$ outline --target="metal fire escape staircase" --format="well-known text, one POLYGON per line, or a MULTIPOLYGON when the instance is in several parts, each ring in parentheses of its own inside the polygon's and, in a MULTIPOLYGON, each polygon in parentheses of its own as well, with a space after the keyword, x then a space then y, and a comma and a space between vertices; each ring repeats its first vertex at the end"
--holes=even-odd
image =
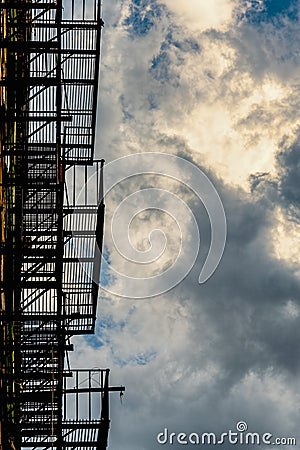
POLYGON ((94 333, 99 282, 104 217, 103 188, 103 161, 94 161, 95 130, 100 51, 101 19, 100 0, 50 0, 44 1, 30 0, 8 1, 2 0, 0 4, 1 22, 1 91, 1 154, 2 200, 1 287, 0 411, 1 415, 0 450, 41 449, 73 450, 78 449, 106 449, 109 424, 108 413, 108 392, 123 391, 123 387, 109 387, 108 380, 109 371, 101 369, 72 371, 68 366, 67 352, 73 349, 70 339, 75 334, 94 333), (86 185, 87 175, 95 174, 95 187, 92 197, 86 185), (76 180, 84 187, 81 204, 77 200, 76 180), (102 401, 102 412, 91 405, 102 401))

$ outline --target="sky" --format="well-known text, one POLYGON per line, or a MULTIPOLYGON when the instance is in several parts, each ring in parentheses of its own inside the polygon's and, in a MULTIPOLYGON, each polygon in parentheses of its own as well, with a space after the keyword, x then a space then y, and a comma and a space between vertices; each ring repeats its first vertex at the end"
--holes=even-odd
MULTIPOLYGON (((300 324, 299 272, 300 140, 299 116, 300 84, 299 24, 300 4, 297 0, 104 0, 100 90, 98 104, 97 157, 104 157, 118 175, 118 183, 106 194, 105 254, 95 336, 74 338, 76 354, 71 355, 73 367, 111 367, 111 384, 127 386, 122 404, 117 394, 111 394, 111 413, 110 448, 116 450, 149 450, 161 448, 156 436, 167 428, 169 433, 196 433, 213 432, 218 435, 236 428, 237 422, 246 421, 249 432, 270 433, 275 437, 296 437, 300 446, 300 362, 299 358, 300 324), (181 160, 188 162, 208 178, 219 196, 208 197, 212 211, 220 198, 224 208, 227 225, 227 238, 222 260, 206 283, 199 284, 198 279, 212 239, 210 214, 192 189, 196 181, 181 160), (172 290, 159 274, 174 266, 176 283, 172 290), (143 295, 138 298, 128 294, 137 291, 137 278, 145 280, 143 295), (148 278, 153 281, 157 294, 147 299, 148 278), (135 254, 152 260, 132 262, 135 254), (134 248, 126 257, 129 242, 134 248), (199 229, 200 239, 194 229, 195 221, 199 229), (181 279, 182 268, 189 272, 181 279), (146 152, 156 152, 148 160, 146 152), (132 176, 133 162, 137 168, 132 176)), ((165 443, 164 448, 182 448, 182 443, 165 443)), ((244 448, 241 444, 228 444, 224 448, 244 448)), ((184 447, 196 447, 191 442, 184 447)))

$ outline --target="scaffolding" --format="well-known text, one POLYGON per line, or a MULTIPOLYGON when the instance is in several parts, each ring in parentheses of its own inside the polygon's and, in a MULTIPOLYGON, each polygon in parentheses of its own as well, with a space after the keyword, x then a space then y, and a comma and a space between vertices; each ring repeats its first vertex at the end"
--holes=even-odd
POLYGON ((74 334, 94 333, 99 284, 104 216, 103 189, 103 161, 94 161, 95 132, 101 33, 102 25, 100 0, 17 0, 0 0, 0 146, 1 256, 0 340, 0 450, 41 449, 69 450, 82 449, 101 450, 106 448, 109 425, 108 396, 110 391, 123 391, 124 387, 109 387, 107 369, 72 371, 68 364, 68 352, 73 349, 70 339, 74 334), (92 200, 85 183, 81 204, 77 200, 75 181, 79 180, 82 186, 90 169, 95 173, 96 186, 92 200), (97 414, 92 404, 102 405, 97 414), (73 405, 75 410, 74 418, 68 405, 73 405), (82 417, 78 412, 89 411, 82 417), (88 380, 86 384, 81 376, 88 380))

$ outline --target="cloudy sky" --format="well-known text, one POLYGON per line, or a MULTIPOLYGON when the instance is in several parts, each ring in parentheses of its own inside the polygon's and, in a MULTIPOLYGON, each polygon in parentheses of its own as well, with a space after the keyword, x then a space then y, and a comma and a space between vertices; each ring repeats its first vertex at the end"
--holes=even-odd
MULTIPOLYGON (((176 179, 161 176, 155 163, 153 173, 127 178, 107 194, 105 253, 108 264, 102 272, 103 289, 99 303, 95 337, 77 337, 73 366, 89 367, 110 367, 112 385, 126 384, 126 393, 121 404, 117 393, 111 395, 111 415, 110 448, 116 450, 149 450, 161 448, 156 439, 157 434, 167 428, 171 433, 212 432, 220 434, 236 427, 237 421, 246 421, 250 432, 271 433, 277 437, 297 437, 300 446, 300 369, 299 350, 300 336, 299 207, 300 131, 299 127, 300 65, 299 0, 103 0, 104 22, 97 141, 97 154, 109 163, 120 157, 148 152, 157 152, 186 159, 204 172, 214 185, 223 203, 227 221, 227 241, 223 257, 217 269, 207 282, 200 285, 198 280, 211 240, 209 217, 197 196, 181 181, 184 177, 180 160, 176 159, 171 169, 176 179), (151 231, 161 229, 166 235, 166 247, 151 264, 134 263, 120 255, 111 232, 111 221, 118 206, 129 198, 130 210, 137 208, 129 227, 120 213, 117 219, 120 243, 130 241, 140 252, 150 250, 151 231), (127 298, 127 288, 134 286, 135 278, 155 277, 174 264, 191 266, 191 271, 175 288, 168 290, 161 284, 161 294, 151 298, 139 299, 127 298), (195 262, 191 260, 192 248, 198 244, 192 231, 193 221, 182 208, 174 218, 174 196, 166 201, 165 192, 175 195, 192 210, 201 234, 200 250, 195 262), (126 284, 115 275, 113 270, 126 274, 126 284), (141 194, 140 201, 130 195, 137 191, 141 194), (151 190, 145 196, 145 188, 159 188, 160 192, 151 190), (184 248, 183 259, 176 258, 184 248)), ((171 167, 159 155, 163 171, 167 173, 171 167)), ((183 446, 177 443, 165 447, 179 449, 183 446)), ((119 162, 116 168, 122 172, 123 163, 119 162)))

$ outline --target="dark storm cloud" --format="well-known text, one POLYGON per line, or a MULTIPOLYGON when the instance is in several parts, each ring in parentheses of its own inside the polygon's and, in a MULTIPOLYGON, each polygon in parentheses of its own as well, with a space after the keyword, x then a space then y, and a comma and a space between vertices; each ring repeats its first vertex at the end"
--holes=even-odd
POLYGON ((279 184, 280 196, 285 202, 287 206, 295 207, 300 208, 300 134, 292 145, 288 146, 283 142, 283 147, 279 152, 277 156, 277 161, 279 169, 279 184))
POLYGON ((299 221, 300 195, 300 134, 298 134, 292 142, 286 137, 280 144, 276 157, 276 166, 277 172, 276 176, 271 176, 268 174, 256 174, 251 177, 252 191, 262 195, 264 198, 272 201, 273 205, 279 205, 283 207, 289 215, 290 219, 293 220, 299 221))
MULTIPOLYGON (((126 333, 134 331, 129 321, 140 312, 141 327, 148 327, 150 321, 159 322, 161 314, 169 315, 177 333, 173 337, 180 350, 165 351, 173 344, 162 341, 157 352, 150 350, 130 354, 130 348, 120 356, 119 350, 114 354, 116 343, 112 337, 109 343, 115 364, 113 372, 128 387, 123 406, 119 408, 117 399, 112 403, 114 431, 111 436, 112 446, 135 450, 146 450, 162 448, 156 441, 156 435, 166 427, 171 432, 214 432, 218 434, 234 428, 237 420, 246 420, 252 432, 271 432, 275 435, 295 435, 299 416, 297 402, 294 407, 285 404, 285 399, 273 398, 267 391, 274 392, 278 389, 289 389, 296 385, 300 372, 298 352, 300 337, 300 324, 299 281, 293 269, 287 264, 276 259, 272 250, 271 230, 274 219, 274 197, 271 203, 267 197, 269 191, 247 193, 241 189, 231 187, 221 182, 214 171, 202 168, 214 183, 223 201, 228 221, 228 238, 224 255, 220 267, 208 282, 200 286, 197 281, 210 237, 209 222, 198 200, 188 197, 188 201, 201 225, 201 234, 204 245, 199 259, 192 272, 180 286, 170 292, 167 297, 144 301, 135 307, 122 325, 122 334, 126 342, 126 333), (188 327, 184 345, 180 335, 182 325, 188 327), (292 412, 294 417, 286 424, 281 417, 292 412), (282 412, 275 411, 281 401, 282 412), (123 370, 118 374, 117 365, 123 370), (151 307, 152 318, 148 315, 151 307)), ((195 157, 174 138, 170 140, 181 156, 199 165, 200 157, 195 157)), ((283 164, 278 168, 288 174, 295 160, 281 155, 278 160, 283 164)), ((118 332, 118 321, 115 327, 100 331, 108 336, 118 332)), ((158 331, 162 334, 163 330, 153 328, 153 339, 158 331)), ((179 450, 182 446, 175 443, 171 447, 179 450)), ((244 447, 235 445, 239 450, 244 447)))
MULTIPOLYGON (((195 311, 199 308, 199 316, 204 314, 206 327, 212 328, 215 340, 211 352, 224 369, 224 381, 231 386, 238 382, 251 370, 266 371, 269 367, 292 376, 299 372, 299 358, 295 357, 300 339, 300 317, 290 317, 286 306, 291 302, 300 309, 300 284, 296 272, 296 268, 285 262, 279 260, 275 257, 272 239, 272 227, 276 220, 274 213, 275 201, 279 206, 283 195, 286 204, 300 197, 295 190, 299 189, 299 150, 296 144, 278 155, 280 179, 277 183, 272 180, 268 182, 273 188, 257 196, 255 190, 248 194, 240 189, 232 189, 220 182, 213 172, 203 169, 215 185, 222 198, 227 217, 228 233, 224 256, 218 269, 211 279, 202 286, 197 285, 197 277, 200 271, 199 265, 195 266, 191 275, 178 287, 183 296, 193 299, 195 311), (279 188, 281 195, 273 193, 279 188)), ((209 236, 209 224, 203 213, 199 213, 199 204, 192 202, 194 211, 201 226, 201 234, 207 243, 209 236)), ((201 267, 206 250, 205 244, 199 263, 201 267)), ((260 181, 265 180, 268 175, 264 174, 260 181)), ((192 160, 187 153, 186 158, 192 160)), ((180 156, 185 156, 183 151, 180 156)))
POLYGON ((245 195, 241 197, 233 192, 231 196, 227 195, 224 202, 228 223, 228 238, 222 263, 211 281, 200 287, 187 283, 184 289, 194 286, 193 296, 195 305, 199 305, 199 313, 206 316, 205 324, 216 323, 213 327, 215 340, 211 353, 221 365, 224 371, 224 381, 226 388, 239 382, 251 370, 263 371, 271 367, 276 371, 294 374, 299 374, 299 358, 295 357, 300 340, 299 325, 299 317, 292 319, 284 314, 287 303, 292 299, 299 308, 299 281, 289 266, 272 257, 272 242, 270 234, 270 223, 273 214, 259 201, 252 201, 245 195))

